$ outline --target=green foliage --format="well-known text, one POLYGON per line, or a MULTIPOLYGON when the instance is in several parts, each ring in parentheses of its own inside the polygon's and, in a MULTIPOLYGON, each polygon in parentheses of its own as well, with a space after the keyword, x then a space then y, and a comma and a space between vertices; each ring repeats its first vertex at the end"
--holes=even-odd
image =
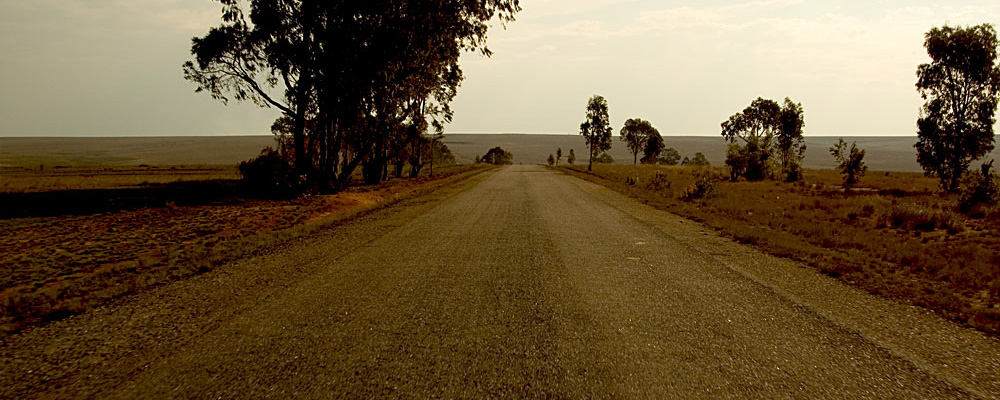
POLYGON ((497 165, 508 165, 513 164, 512 159, 513 157, 511 153, 504 150, 499 146, 497 146, 489 150, 486 154, 481 157, 477 157, 477 163, 481 163, 497 165))
POLYGON ((663 147, 663 140, 657 129, 648 121, 636 118, 626 120, 620 132, 620 140, 626 143, 627 148, 632 152, 634 157, 633 164, 637 164, 638 153, 644 152, 644 163, 651 163, 655 159, 659 152, 663 147))
POLYGON ((776 150, 781 161, 781 170, 787 182, 799 181, 802 177, 802 161, 807 147, 804 142, 803 132, 804 124, 804 113, 801 103, 794 103, 790 98, 785 98, 783 106, 778 116, 778 122, 779 128, 777 134, 776 150))
MULTIPOLYGON (((382 180, 394 153, 407 146, 415 146, 432 129, 439 134, 454 115, 450 107, 463 76, 458 59, 465 50, 491 55, 486 45, 487 30, 492 21, 511 22, 520 8, 518 0, 496 0, 449 2, 388 0, 308 2, 299 0, 222 0, 222 23, 202 37, 193 38, 191 49, 194 59, 183 64, 184 78, 198 85, 196 91, 204 91, 224 103, 231 98, 277 109, 286 116, 296 174, 336 190, 349 183, 354 170, 363 164, 366 182, 382 180)), ((420 149, 409 151, 420 158, 420 149)))
POLYGON ((716 196, 717 190, 718 177, 708 168, 697 168, 692 171, 695 180, 689 187, 685 189, 681 196, 682 200, 690 200, 709 198, 716 196))
POLYGON ((656 134, 651 134, 647 136, 646 143, 643 149, 644 157, 639 161, 644 164, 656 164, 659 156, 665 146, 662 136, 660 136, 658 132, 653 132, 656 134))
POLYGON ((728 144, 725 164, 730 167, 730 180, 735 181, 742 177, 750 181, 759 181, 769 177, 773 162, 771 159, 771 153, 767 148, 765 144, 760 143, 760 139, 753 138, 744 145, 733 143, 728 144))
POLYGON ((601 154, 593 158, 593 162, 596 163, 600 163, 609 164, 614 163, 614 159, 611 155, 606 152, 602 152, 601 154))
POLYGON ((592 165, 598 152, 603 152, 611 148, 611 136, 612 130, 609 119, 607 102, 605 98, 599 95, 594 95, 589 99, 586 111, 586 119, 580 126, 580 132, 584 137, 589 149, 589 159, 588 170, 592 170, 592 165))
POLYGON ((981 171, 976 171, 967 175, 963 180, 961 189, 959 193, 959 210, 963 213, 981 217, 986 216, 982 209, 995 207, 1000 201, 1000 176, 991 170, 993 165, 992 159, 989 163, 984 163, 981 168, 981 171))
POLYGON ((680 162, 681 158, 680 153, 676 149, 672 148, 668 148, 663 150, 660 155, 657 159, 657 163, 665 165, 676 165, 680 162))
POLYGON ((551 154, 550 154, 547 159, 548 165, 552 166, 553 165, 555 164, 555 157, 551 154))
POLYGON ((298 189, 296 178, 291 165, 279 152, 267 146, 258 157, 240 163, 238 168, 242 178, 241 183, 244 190, 253 195, 257 196, 277 198, 288 197, 295 195, 298 189))
POLYGON ((917 160, 928 175, 938 177, 942 188, 950 192, 956 191, 963 175, 973 161, 989 153, 994 148, 994 133, 995 113, 1000 95, 1000 68, 997 64, 998 39, 994 28, 990 23, 968 27, 948 27, 934 28, 925 34, 924 45, 932 62, 918 66, 916 88, 925 101, 918 122, 917 160))
POLYGON ((700 152, 696 152, 693 158, 690 159, 686 157, 684 159, 681 163, 683 165, 697 166, 708 167, 711 165, 703 153, 700 152))
POLYGON ((858 149, 855 142, 851 143, 849 148, 847 144, 841 137, 837 144, 829 149, 838 164, 836 168, 840 173, 844 175, 844 185, 852 185, 858 183, 867 170, 867 166, 864 163, 863 159, 867 150, 858 149))
POLYGON ((732 116, 722 124, 722 136, 730 142, 727 152, 726 165, 730 167, 731 180, 735 181, 741 177, 753 181, 777 177, 779 171, 788 172, 796 163, 801 164, 805 149, 802 131, 804 120, 802 106, 786 97, 783 107, 773 100, 757 98, 743 111, 732 116))

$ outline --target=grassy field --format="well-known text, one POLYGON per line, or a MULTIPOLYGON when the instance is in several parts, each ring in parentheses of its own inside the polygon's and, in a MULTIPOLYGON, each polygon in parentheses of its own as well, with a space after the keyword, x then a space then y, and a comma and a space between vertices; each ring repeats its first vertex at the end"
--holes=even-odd
POLYGON ((115 189, 146 187, 176 182, 218 180, 234 180, 239 178, 236 165, 192 165, 156 166, 140 165, 136 166, 98 165, 90 166, 58 166, 42 167, 12 166, 0 167, 0 193, 24 193, 70 190, 115 189))
MULTIPOLYGON (((90 215, 58 215, 46 217, 0 219, 0 300, 0 332, 13 332, 35 324, 81 312, 111 299, 146 288, 210 270, 226 262, 267 250, 343 218, 416 194, 481 171, 487 167, 466 165, 435 169, 435 178, 396 179, 374 186, 356 186, 335 195, 310 196, 284 201, 273 201, 233 198, 217 204, 177 205, 169 202, 164 206, 117 210, 90 215)), ((100 174, 76 177, 69 171, 91 174, 92 168, 71 168, 54 177, 41 179, 40 187, 23 184, 9 186, 18 191, 77 188, 114 188, 116 194, 129 192, 139 179, 168 182, 209 176, 215 178, 229 174, 228 170, 196 166, 191 168, 177 167, 99 167, 100 174)), ((71 192, 56 193, 63 197, 71 192)))
POLYGON ((708 198, 689 200, 682 199, 695 182, 696 169, 681 167, 613 165, 595 165, 591 174, 584 167, 560 168, 566 172, 604 185, 637 198, 651 205, 704 223, 743 243, 755 245, 775 255, 801 260, 827 274, 875 293, 933 310, 959 322, 993 334, 1000 334, 1000 211, 994 211, 980 218, 970 218, 955 212, 956 196, 937 194, 937 182, 920 174, 895 172, 868 172, 857 189, 847 192, 840 187, 841 177, 832 170, 808 170, 802 182, 727 182, 725 169, 709 169, 715 189, 708 198))

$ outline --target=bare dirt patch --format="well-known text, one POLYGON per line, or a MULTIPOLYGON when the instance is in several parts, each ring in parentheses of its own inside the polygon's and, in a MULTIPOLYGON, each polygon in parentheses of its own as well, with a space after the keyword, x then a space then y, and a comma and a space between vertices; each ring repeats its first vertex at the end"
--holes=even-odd
POLYGON ((0 319, 0 330, 10 332, 50 319, 57 319, 80 312, 118 296, 213 269, 231 260, 267 251, 314 228, 326 226, 344 218, 459 180, 481 171, 481 167, 460 166, 438 170, 434 178, 397 179, 372 187, 354 187, 336 195, 310 196, 282 201, 227 199, 224 203, 186 206, 169 203, 165 206, 83 215, 0 219, 0 277, 0 305, 3 313, 0 319))

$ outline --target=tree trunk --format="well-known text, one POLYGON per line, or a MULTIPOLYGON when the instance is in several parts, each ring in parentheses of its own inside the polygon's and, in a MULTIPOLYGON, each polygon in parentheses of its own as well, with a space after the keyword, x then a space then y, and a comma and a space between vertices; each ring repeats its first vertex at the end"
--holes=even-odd
POLYGON ((595 148, 592 144, 589 151, 588 171, 592 171, 592 167, 594 155, 594 150, 595 148))

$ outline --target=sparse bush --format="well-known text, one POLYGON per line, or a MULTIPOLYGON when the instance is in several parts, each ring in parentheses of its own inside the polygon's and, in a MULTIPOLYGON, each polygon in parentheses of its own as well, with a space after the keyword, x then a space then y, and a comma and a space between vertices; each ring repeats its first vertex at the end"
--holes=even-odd
POLYGON ((639 178, 636 174, 636 176, 630 176, 626 177, 626 184, 630 185, 631 186, 636 186, 639 182, 639 178))
POLYGON ((786 182, 794 182, 801 181, 803 177, 803 170, 802 163, 800 158, 790 158, 786 166, 784 172, 785 176, 784 178, 786 182))
POLYGON ((296 194, 299 186, 294 174, 292 166, 289 161, 278 152, 270 147, 266 147, 258 157, 240 163, 238 167, 242 178, 241 183, 244 190, 253 195, 268 197, 290 197, 296 194))
POLYGON ((556 160, 555 159, 555 158, 551 153, 548 157, 547 161, 550 166, 554 165, 556 160))
POLYGON ((614 159, 611 155, 606 152, 603 152, 598 156, 593 159, 594 164, 595 163, 602 163, 609 164, 614 163, 614 159))
POLYGON ((513 157, 511 153, 504 150, 498 146, 489 150, 486 154, 481 157, 477 157, 477 163, 481 163, 497 165, 509 165, 513 164, 513 157))
POLYGON ((683 165, 696 166, 708 167, 711 165, 703 153, 697 151, 691 159, 685 157, 681 164, 683 165))
POLYGON ((657 171, 652 177, 646 187, 651 190, 657 191, 671 188, 672 184, 668 179, 667 174, 657 171))
POLYGON ((963 180, 959 196, 959 210, 963 213, 972 216, 980 218, 984 217, 988 214, 990 209, 996 206, 1000 200, 1000 177, 995 172, 991 171, 993 163, 992 159, 990 162, 982 165, 981 170, 970 173, 963 180))
POLYGON ((680 162, 681 158, 680 153, 676 149, 672 148, 667 148, 662 151, 656 161, 658 164, 667 165, 676 165, 680 162))
POLYGON ((852 185, 858 183, 867 170, 867 167, 864 163, 863 159, 867 150, 857 148, 856 142, 852 142, 850 146, 841 137, 837 144, 829 149, 838 164, 837 168, 844 176, 844 185, 852 185))
POLYGON ((718 179, 710 169, 704 168, 698 168, 693 171, 693 175, 695 180, 684 192, 682 195, 682 199, 690 201, 691 200, 709 198, 716 196, 716 186, 718 179))
POLYGON ((771 154, 767 147, 752 141, 745 145, 741 145, 737 143, 730 143, 727 148, 726 165, 730 167, 730 180, 735 181, 742 177, 749 181, 760 181, 772 175, 771 171, 775 168, 771 159, 771 154))

